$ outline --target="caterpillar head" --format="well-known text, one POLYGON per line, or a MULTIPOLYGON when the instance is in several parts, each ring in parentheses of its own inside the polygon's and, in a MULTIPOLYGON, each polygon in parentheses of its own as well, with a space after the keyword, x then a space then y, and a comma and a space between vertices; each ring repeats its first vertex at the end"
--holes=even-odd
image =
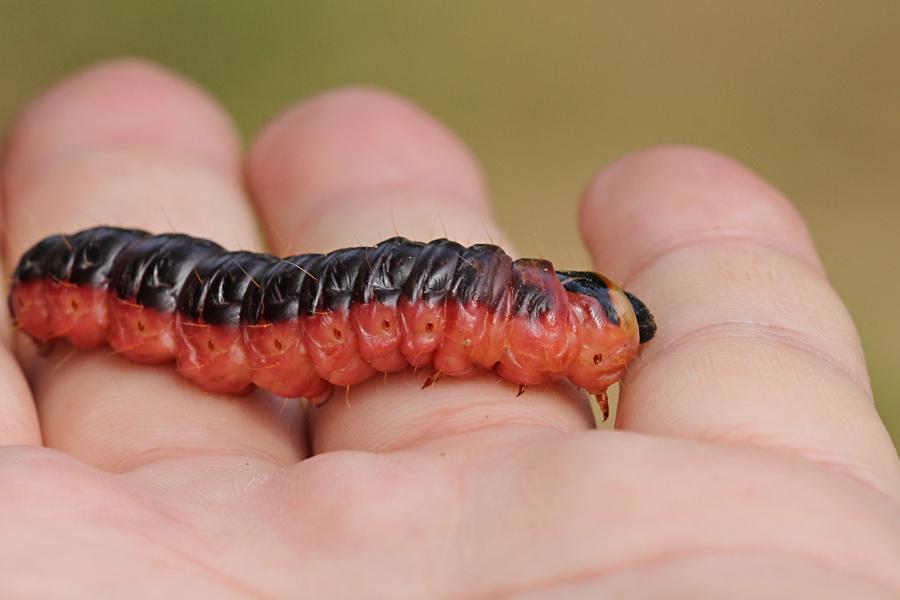
POLYGON ((577 355, 566 374, 572 382, 592 393, 602 393, 607 387, 622 377, 628 364, 638 352, 638 346, 652 338, 657 330, 654 318, 644 303, 603 276, 592 272, 569 272, 556 273, 568 295, 573 318, 578 324, 577 329, 579 333, 577 355))
POLYGON ((654 317, 647 307, 639 298, 624 290, 625 295, 629 301, 633 309, 638 322, 639 336, 639 340, 642 344, 652 339, 656 333, 657 327, 654 317))

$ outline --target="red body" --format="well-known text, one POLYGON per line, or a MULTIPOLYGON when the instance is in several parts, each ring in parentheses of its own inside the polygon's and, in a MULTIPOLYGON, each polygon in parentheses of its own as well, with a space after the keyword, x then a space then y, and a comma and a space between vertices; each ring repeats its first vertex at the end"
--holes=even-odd
POLYGON ((255 384, 284 397, 320 398, 333 385, 345 386, 359 383, 380 372, 395 372, 410 366, 430 366, 444 375, 463 377, 495 368, 503 378, 521 385, 535 385, 566 377, 590 393, 599 394, 623 375, 626 364, 636 355, 639 346, 638 323, 624 293, 610 283, 609 288, 619 316, 618 325, 610 322, 596 300, 584 294, 567 292, 556 282, 557 308, 536 318, 511 314, 508 305, 493 311, 475 303, 464 305, 452 300, 435 306, 403 299, 394 307, 376 302, 352 304, 349 310, 333 310, 289 321, 239 326, 212 325, 191 321, 176 313, 161 312, 121 299, 106 289, 42 280, 15 284, 11 298, 19 327, 39 342, 63 337, 78 348, 93 348, 107 343, 126 358, 141 363, 166 363, 174 360, 180 373, 210 391, 237 394, 248 392, 255 384))

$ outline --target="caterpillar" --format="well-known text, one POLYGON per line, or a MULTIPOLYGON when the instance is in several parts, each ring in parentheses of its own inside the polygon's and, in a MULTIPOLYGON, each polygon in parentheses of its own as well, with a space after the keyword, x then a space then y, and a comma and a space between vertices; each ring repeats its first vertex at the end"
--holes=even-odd
POLYGON ((326 254, 304 254, 283 258, 247 251, 230 252, 211 241, 177 233, 154 235, 142 230, 100 226, 69 235, 50 235, 26 251, 14 272, 8 303, 15 325, 41 344, 62 337, 79 349, 107 345, 134 362, 156 364, 174 361, 179 372, 208 391, 242 395, 257 386, 284 397, 304 397, 319 403, 334 386, 352 386, 376 374, 429 365, 434 369, 425 386, 441 375, 461 377, 492 370, 524 391, 526 386, 564 378, 605 401, 605 389, 623 376, 626 366, 657 330, 652 314, 642 302, 601 275, 582 271, 555 271, 549 260, 510 258, 500 247, 488 244, 464 245, 443 238, 422 244, 397 236, 372 246, 339 249, 326 254))

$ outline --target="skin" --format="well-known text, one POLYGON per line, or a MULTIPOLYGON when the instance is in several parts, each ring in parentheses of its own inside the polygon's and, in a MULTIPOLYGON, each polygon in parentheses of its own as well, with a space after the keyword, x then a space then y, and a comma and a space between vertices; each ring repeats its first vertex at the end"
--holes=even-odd
MULTIPOLYGON (((593 431, 589 413, 569 386, 533 388, 517 401, 515 387, 492 376, 420 388, 421 373, 373 380, 311 412, 262 397, 229 398, 203 393, 166 368, 135 366, 105 351, 72 354, 64 348, 39 357, 27 339, 10 337, 0 359, 0 597, 306 597, 477 598, 520 594, 528 598, 759 598, 891 598, 900 592, 900 463, 873 405, 859 339, 845 308, 829 285, 804 225, 789 201, 743 166, 705 150, 668 146, 635 153, 600 172, 584 193, 580 211, 581 231, 598 269, 636 293, 654 310, 660 329, 624 381, 615 431, 593 431)), ((190 82, 145 61, 102 63, 65 79, 27 107, 9 130, 2 166, 6 273, 28 246, 47 234, 106 223, 208 236, 231 248, 264 249, 283 254, 374 242, 399 232, 415 239, 440 235, 442 226, 463 243, 499 240, 482 177, 459 140, 413 105, 381 91, 346 88, 303 101, 269 123, 242 157, 233 127, 221 108, 190 82)))

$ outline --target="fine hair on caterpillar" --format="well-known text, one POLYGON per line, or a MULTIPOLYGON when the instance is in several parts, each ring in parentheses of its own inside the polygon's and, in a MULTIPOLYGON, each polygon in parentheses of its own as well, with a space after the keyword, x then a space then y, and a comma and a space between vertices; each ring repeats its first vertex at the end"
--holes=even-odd
POLYGON ((333 386, 355 385, 377 374, 430 365, 435 371, 425 385, 442 376, 464 377, 491 370, 521 388, 563 378, 599 397, 621 377, 642 343, 652 338, 657 327, 645 304, 598 273, 583 271, 556 271, 548 260, 510 258, 500 247, 490 244, 462 245, 444 238, 421 244, 398 236, 369 247, 342 248, 325 254, 302 254, 284 258, 246 251, 229 252, 212 241, 175 233, 155 235, 140 230, 100 226, 69 235, 50 235, 26 251, 15 270, 8 303, 17 327, 40 343, 63 337, 79 349, 107 345, 134 362, 157 364, 174 361, 181 374, 209 391, 242 394, 258 386, 284 397, 320 398, 333 386))

